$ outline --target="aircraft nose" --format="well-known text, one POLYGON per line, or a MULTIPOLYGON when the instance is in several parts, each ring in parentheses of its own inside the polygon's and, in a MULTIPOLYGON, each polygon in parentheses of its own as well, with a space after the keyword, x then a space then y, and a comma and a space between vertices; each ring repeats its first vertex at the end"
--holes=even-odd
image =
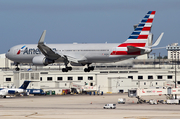
POLYGON ((10 56, 10 50, 7 50, 9 51, 5 54, 6 58, 8 58, 9 60, 10 56))
POLYGON ((6 58, 10 57, 9 56, 9 53, 8 52, 5 54, 6 58))

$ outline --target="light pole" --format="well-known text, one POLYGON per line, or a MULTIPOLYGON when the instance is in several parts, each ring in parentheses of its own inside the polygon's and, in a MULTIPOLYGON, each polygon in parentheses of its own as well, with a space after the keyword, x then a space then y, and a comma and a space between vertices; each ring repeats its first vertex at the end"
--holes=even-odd
POLYGON ((178 57, 178 70, 179 68, 179 52, 177 52, 177 57, 178 55, 177 59, 178 57))
POLYGON ((154 55, 154 70, 155 68, 155 53, 153 53, 154 55))
POLYGON ((159 70, 160 68, 160 52, 159 54, 159 70))
MULTIPOLYGON (((175 89, 177 87, 176 84, 176 52, 178 51, 174 51, 175 55, 175 89)), ((175 94, 175 99, 177 99, 177 94, 175 94)))

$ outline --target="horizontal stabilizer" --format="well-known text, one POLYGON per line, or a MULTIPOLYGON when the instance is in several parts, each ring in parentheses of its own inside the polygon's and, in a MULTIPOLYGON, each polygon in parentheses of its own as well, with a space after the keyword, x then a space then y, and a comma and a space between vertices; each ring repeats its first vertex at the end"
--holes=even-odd
POLYGON ((164 34, 164 32, 162 32, 158 39, 156 41, 152 46, 147 46, 149 47, 153 47, 157 46, 160 42, 164 34))
POLYGON ((144 49, 142 49, 137 47, 131 46, 127 46, 128 50, 128 53, 134 53, 132 52, 142 51, 143 50, 144 52, 144 49))

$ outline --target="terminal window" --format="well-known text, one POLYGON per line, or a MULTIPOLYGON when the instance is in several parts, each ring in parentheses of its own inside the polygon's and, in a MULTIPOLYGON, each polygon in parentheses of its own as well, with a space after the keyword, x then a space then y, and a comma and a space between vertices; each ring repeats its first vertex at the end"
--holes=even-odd
POLYGON ((162 79, 162 76, 157 76, 158 79, 162 79))
POLYGON ((78 77, 78 80, 83 80, 83 77, 78 77))
POLYGON ((138 79, 143 79, 143 76, 138 76, 138 79))
POLYGON ((88 80, 93 80, 93 77, 88 77, 88 80))
POLYGON ((127 77, 133 79, 133 76, 129 76, 127 77))
POLYGON ((11 78, 6 78, 6 81, 11 81, 11 78))
POLYGON ((47 81, 52 81, 52 77, 47 77, 47 81))
POLYGON ((57 80, 63 80, 63 77, 57 77, 57 80))
POLYGON ((148 76, 148 79, 153 79, 153 76, 148 76))
POLYGON ((168 79, 172 79, 172 75, 168 75, 167 77, 168 79))
POLYGON ((73 80, 73 77, 68 77, 68 80, 73 80))

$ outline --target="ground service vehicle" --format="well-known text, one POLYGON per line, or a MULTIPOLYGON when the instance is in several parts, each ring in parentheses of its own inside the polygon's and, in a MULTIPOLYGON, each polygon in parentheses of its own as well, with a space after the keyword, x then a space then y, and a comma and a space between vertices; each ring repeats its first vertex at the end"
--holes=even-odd
POLYGON ((115 109, 116 108, 116 104, 104 104, 106 105, 102 108, 107 109, 115 109))

